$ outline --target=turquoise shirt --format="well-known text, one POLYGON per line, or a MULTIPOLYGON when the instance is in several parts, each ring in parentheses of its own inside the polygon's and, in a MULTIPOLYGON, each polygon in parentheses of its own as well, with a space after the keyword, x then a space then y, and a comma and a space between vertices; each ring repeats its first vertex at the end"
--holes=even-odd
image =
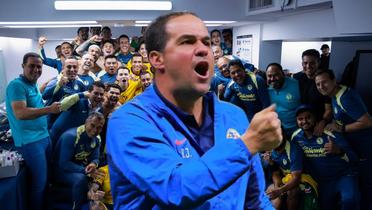
POLYGON ((290 129, 295 130, 297 126, 296 121, 296 110, 301 103, 301 99, 298 81, 292 78, 286 77, 283 85, 281 89, 277 90, 272 87, 269 87, 268 90, 271 103, 276 103, 276 111, 284 129, 290 129))
POLYGON ((14 141, 15 146, 19 147, 23 145, 38 141, 49 136, 47 129, 47 119, 46 115, 30 120, 20 120, 16 118, 12 108, 11 103, 17 101, 25 101, 27 107, 36 108, 40 108, 44 107, 40 92, 36 84, 28 82, 22 75, 9 83, 6 90, 6 107, 8 118, 14 141))

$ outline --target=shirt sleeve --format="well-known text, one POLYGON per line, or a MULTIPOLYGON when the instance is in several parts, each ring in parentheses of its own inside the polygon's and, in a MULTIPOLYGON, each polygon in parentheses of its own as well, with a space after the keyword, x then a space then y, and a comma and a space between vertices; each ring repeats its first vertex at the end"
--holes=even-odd
POLYGON ((133 111, 144 112, 136 109, 131 111, 120 109, 110 119, 107 134, 107 148, 110 171, 110 175, 112 190, 114 194, 122 188, 123 179, 121 176, 125 173, 125 176, 137 189, 150 197, 159 205, 169 209, 174 208, 191 208, 199 205, 223 191, 249 170, 251 163, 252 157, 249 152, 240 139, 235 140, 223 141, 213 147, 209 150, 200 158, 194 158, 184 159, 176 152, 174 148, 165 138, 163 132, 152 119, 146 115, 139 114, 133 111))
POLYGON ((22 85, 16 82, 12 82, 8 85, 7 90, 7 94, 9 98, 12 102, 15 101, 25 101, 27 100, 26 95, 26 91, 22 85))
POLYGON ((357 120, 365 114, 369 112, 368 111, 366 107, 359 94, 355 91, 350 90, 350 91, 347 95, 343 95, 341 98, 341 102, 344 108, 349 116, 356 121, 357 120))
POLYGON ((85 167, 79 165, 73 162, 75 148, 74 150, 74 143, 76 136, 71 135, 67 133, 65 133, 59 138, 58 142, 60 145, 59 150, 60 148, 58 167, 66 172, 70 172, 85 173, 85 167))
POLYGON ((40 53, 39 53, 42 58, 43 62, 43 64, 44 64, 53 68, 57 69, 57 59, 53 59, 46 57, 45 51, 43 47, 41 50, 40 48, 40 53))
POLYGON ((291 172, 296 171, 301 171, 303 168, 303 156, 304 156, 302 148, 296 143, 296 137, 294 137, 290 142, 290 168, 291 172))

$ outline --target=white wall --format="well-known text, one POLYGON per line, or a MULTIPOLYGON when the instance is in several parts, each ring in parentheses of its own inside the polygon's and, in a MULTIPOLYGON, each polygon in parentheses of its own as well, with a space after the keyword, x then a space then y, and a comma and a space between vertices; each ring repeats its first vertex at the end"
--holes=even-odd
POLYGON ((332 46, 330 41, 324 42, 311 41, 309 42, 289 42, 283 41, 285 42, 282 42, 281 64, 284 70, 285 69, 289 69, 291 73, 295 73, 302 70, 302 57, 301 59, 302 52, 308 49, 315 49, 319 51, 321 54, 320 48, 322 44, 327 44, 330 46, 331 52, 334 50, 332 46))
POLYGON ((234 27, 233 30, 233 34, 234 38, 233 39, 234 43, 233 44, 233 49, 236 49, 237 47, 237 42, 236 44, 237 36, 246 35, 252 35, 252 64, 256 66, 257 67, 259 63, 259 59, 260 43, 261 37, 260 33, 261 27, 260 25, 245 25, 247 26, 234 27))

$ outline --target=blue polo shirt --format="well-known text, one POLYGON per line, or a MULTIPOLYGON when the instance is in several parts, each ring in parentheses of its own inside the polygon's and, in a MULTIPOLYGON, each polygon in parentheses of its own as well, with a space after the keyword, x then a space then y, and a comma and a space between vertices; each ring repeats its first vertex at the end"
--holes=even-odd
POLYGON ((49 136, 47 129, 47 119, 46 115, 30 120, 20 120, 16 118, 12 108, 11 103, 17 101, 25 101, 27 107, 34 108, 43 108, 44 106, 39 89, 35 83, 31 83, 26 80, 21 74, 19 77, 10 82, 6 90, 6 105, 7 115, 11 128, 15 146, 19 147, 23 145, 38 141, 49 136))
POLYGON ((209 93, 203 96, 203 111, 202 115, 203 121, 201 126, 199 126, 194 116, 181 110, 163 97, 155 85, 154 86, 155 92, 167 106, 175 112, 175 113, 186 126, 194 139, 191 142, 192 146, 198 148, 197 151, 201 151, 204 153, 208 151, 214 144, 214 140, 213 107, 213 100, 212 93, 209 93))
POLYGON ((119 61, 123 64, 127 65, 129 61, 130 61, 133 56, 133 54, 129 52, 127 55, 125 55, 121 53, 117 53, 116 56, 119 61))
POLYGON ((278 90, 272 87, 268 87, 268 91, 271 103, 271 104, 276 103, 276 111, 283 127, 285 129, 295 130, 297 126, 296 119, 296 109, 300 106, 301 102, 301 98, 299 86, 298 81, 292 78, 285 77, 283 86, 278 90))
POLYGON ((111 75, 106 72, 104 75, 100 76, 100 79, 104 84, 115 83, 116 79, 116 74, 112 75, 111 75))
POLYGON ((357 161, 357 157, 347 142, 341 134, 337 133, 324 133, 319 137, 314 135, 310 138, 306 137, 304 132, 302 129, 298 129, 293 135, 290 144, 291 171, 296 171, 303 170, 308 173, 318 181, 325 181, 334 179, 345 175, 352 174, 352 166, 357 161), (324 145, 329 141, 328 138, 330 138, 345 152, 343 155, 325 154, 324 145))
MULTIPOLYGON (((341 86, 341 88, 338 92, 335 97, 332 98, 332 105, 334 118, 338 124, 343 125, 347 125, 355 122, 361 117, 368 112, 368 111, 363 101, 358 92, 352 89, 345 86, 341 86)), ((361 158, 366 158, 372 161, 372 155, 371 151, 372 145, 372 128, 366 128, 355 132, 345 133, 347 139, 353 148, 361 158)))

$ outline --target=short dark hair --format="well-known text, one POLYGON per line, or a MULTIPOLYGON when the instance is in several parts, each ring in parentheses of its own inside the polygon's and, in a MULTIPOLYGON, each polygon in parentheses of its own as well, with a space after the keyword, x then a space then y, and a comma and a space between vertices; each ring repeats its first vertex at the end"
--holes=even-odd
POLYGON ((114 55, 107 55, 107 57, 106 55, 104 59, 106 62, 107 59, 114 58, 117 60, 118 60, 116 56, 114 55))
POLYGON ((329 50, 329 46, 327 44, 323 44, 320 49, 323 50, 323 49, 327 49, 328 48, 329 50))
POLYGON ((103 26, 105 27, 102 27, 101 32, 105 30, 107 30, 111 32, 111 28, 107 26, 103 26))
POLYGON ((149 74, 151 77, 151 73, 146 71, 141 71, 140 75, 138 76, 140 77, 144 75, 149 74))
POLYGON ((67 41, 63 42, 60 44, 62 48, 62 44, 63 45, 67 44, 68 45, 72 48, 73 48, 72 44, 69 42, 65 42, 67 41))
POLYGON ((141 54, 137 52, 134 52, 132 55, 131 61, 132 60, 133 60, 134 57, 141 57, 143 61, 143 58, 141 54))
POLYGON ((328 69, 320 69, 315 72, 315 77, 316 77, 322 74, 327 74, 331 80, 334 80, 335 79, 335 75, 333 71, 334 70, 328 69))
POLYGON ((169 37, 169 36, 166 31, 166 24, 173 18, 186 15, 192 15, 196 17, 198 17, 195 13, 189 12, 172 12, 174 13, 169 13, 165 15, 160 16, 153 21, 147 29, 145 35, 145 40, 146 48, 149 54, 152 51, 156 51, 163 52, 164 49, 167 41, 168 41, 169 37))
POLYGON ((77 34, 79 34, 79 32, 83 30, 87 30, 89 33, 89 27, 79 27, 77 31, 77 34))
POLYGON ((58 45, 54 48, 56 49, 61 48, 61 45, 58 45))
POLYGON ((100 81, 94 81, 92 85, 89 87, 88 91, 92 91, 94 87, 99 87, 105 89, 105 87, 104 83, 103 83, 100 81))
POLYGON ((232 29, 228 28, 229 29, 224 29, 222 30, 222 34, 227 33, 231 34, 232 36, 232 29))
POLYGON ((89 119, 90 120, 94 118, 98 119, 99 120, 105 120, 105 118, 103 114, 97 111, 92 111, 94 112, 90 112, 88 118, 87 116, 86 123, 89 119))
POLYGON ((40 55, 36 53, 32 52, 30 52, 26 53, 23 57, 23 63, 21 64, 26 64, 29 58, 37 58, 42 59, 40 55))
POLYGON ((110 90, 110 88, 114 88, 119 89, 120 92, 122 92, 122 90, 120 86, 118 84, 114 83, 110 83, 106 84, 105 90, 106 92, 110 90))
POLYGON ((245 70, 244 66, 241 61, 240 59, 234 59, 230 61, 228 65, 228 69, 230 69, 231 66, 237 66, 243 70, 245 70))
POLYGON ((120 39, 124 38, 128 39, 128 42, 130 40, 128 35, 124 34, 122 34, 122 36, 121 34, 117 40, 119 43, 120 41, 120 39))
POLYGON ((211 35, 215 32, 219 32, 218 33, 221 38, 221 32, 217 29, 212 30, 210 33, 211 38, 213 36, 211 35))
POLYGON ((315 49, 307 49, 309 50, 305 50, 302 54, 302 58, 305 56, 310 56, 314 57, 319 60, 320 58, 320 53, 315 49))
POLYGON ((278 68, 279 68, 279 69, 284 77, 285 74, 282 67, 279 63, 275 63, 274 61, 274 63, 270 63, 266 68, 266 72, 270 66, 274 66, 278 68))
POLYGON ((107 43, 109 43, 113 45, 113 47, 115 47, 115 43, 111 40, 106 40, 101 43, 101 47, 102 47, 107 43))

